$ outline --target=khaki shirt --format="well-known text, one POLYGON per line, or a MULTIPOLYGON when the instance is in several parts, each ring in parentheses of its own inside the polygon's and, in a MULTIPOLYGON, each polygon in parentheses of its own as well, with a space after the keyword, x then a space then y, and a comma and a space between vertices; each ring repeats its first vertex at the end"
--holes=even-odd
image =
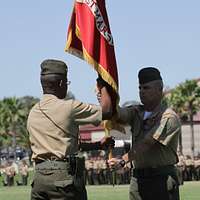
POLYGON ((38 158, 40 159, 42 158, 47 159, 51 156, 55 156, 62 159, 67 155, 77 152, 78 148, 79 126, 80 125, 88 124, 99 125, 102 120, 102 110, 100 106, 88 104, 83 103, 77 100, 68 100, 60 99, 53 95, 45 94, 42 98, 40 102, 35 105, 31 110, 29 114, 27 123, 27 127, 30 137, 31 148, 33 153, 31 158, 34 160, 38 158))
POLYGON ((178 161, 177 166, 181 167, 185 167, 185 161, 184 156, 180 155, 182 156, 177 157, 179 158, 179 163, 178 161))
POLYGON ((100 160, 100 165, 101 163, 100 168, 103 169, 107 169, 107 167, 106 160, 100 160))
POLYGON ((99 168, 99 161, 97 160, 96 159, 93 163, 93 168, 94 170, 98 170, 99 168))
POLYGON ((193 166, 194 165, 194 161, 191 159, 187 159, 185 160, 186 166, 193 166))
POLYGON ((28 165, 26 165, 22 164, 19 168, 19 171, 21 175, 27 176, 28 174, 28 165))
POLYGON ((13 166, 9 166, 5 168, 5 174, 10 177, 14 177, 15 175, 15 168, 13 166))
POLYGON ((196 160, 194 160, 195 167, 200 167, 200 159, 196 160))
POLYGON ((132 136, 132 144, 137 143, 146 138, 151 137, 157 141, 152 147, 152 148, 147 151, 143 153, 138 153, 134 158, 134 164, 135 168, 157 167, 161 166, 174 164, 177 163, 178 159, 176 154, 178 142, 178 138, 181 131, 181 125, 178 117, 174 111, 169 108, 162 106, 158 106, 151 114, 146 120, 143 120, 144 112, 143 106, 132 106, 128 107, 119 109, 119 120, 123 123, 127 123, 131 126, 132 136))
POLYGON ((85 163, 85 168, 88 170, 93 168, 93 161, 90 160, 86 160, 85 163))

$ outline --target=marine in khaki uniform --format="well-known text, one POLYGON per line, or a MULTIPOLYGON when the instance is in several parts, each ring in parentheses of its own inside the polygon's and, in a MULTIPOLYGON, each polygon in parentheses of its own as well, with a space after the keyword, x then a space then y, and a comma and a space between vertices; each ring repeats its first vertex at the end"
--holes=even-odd
POLYGON ((93 161, 91 159, 87 159, 85 162, 86 172, 86 182, 90 185, 94 185, 93 172, 93 161))
POLYGON ((6 180, 4 185, 11 186, 15 185, 14 184, 14 178, 16 174, 16 172, 12 162, 10 161, 9 160, 5 169, 6 180))
POLYGON ((194 163, 195 167, 195 180, 200 180, 200 156, 196 156, 198 157, 195 157, 194 163))
MULTIPOLYGON (((178 138, 181 131, 181 125, 178 117, 174 111, 161 104, 163 85, 162 79, 158 69, 152 67, 148 67, 140 70, 138 75, 139 79, 139 92, 142 105, 123 108, 119 108, 119 123, 130 124, 132 131, 132 147, 130 151, 123 156, 123 160, 119 164, 123 164, 132 161, 135 168, 133 170, 133 176, 131 180, 129 196, 131 200, 178 200, 179 198, 178 183, 177 172, 174 165, 179 161, 176 152, 177 150, 178 138)), ((115 163, 114 158, 108 161, 111 165, 115 163)))
MULTIPOLYGON (((21 164, 19 166, 19 173, 21 176, 21 182, 22 180, 21 184, 24 185, 27 185, 28 181, 28 179, 29 171, 28 166, 25 160, 22 160, 21 164)), ((20 186, 20 183, 18 183, 19 184, 20 186)))
POLYGON ((96 185, 100 185, 100 173, 99 162, 98 157, 94 157, 96 158, 93 160, 93 170, 94 184, 96 185))
POLYGON ((32 184, 31 199, 34 200, 78 200, 87 199, 83 176, 84 166, 84 159, 77 155, 78 150, 101 149, 107 148, 109 144, 113 145, 113 140, 110 138, 104 138, 99 142, 88 144, 79 144, 79 125, 89 124, 99 125, 102 119, 109 119, 112 115, 112 109, 110 97, 105 86, 106 84, 102 79, 98 79, 98 83, 99 91, 103 97, 100 106, 83 103, 77 100, 65 100, 69 82, 67 78, 67 66, 63 61, 47 59, 41 63, 41 83, 43 90, 43 95, 41 99, 31 110, 27 122, 27 126, 30 136, 30 141, 32 152, 32 159, 35 163, 35 170, 34 179, 32 184))
POLYGON ((186 165, 186 180, 188 181, 192 181, 194 177, 194 161, 190 155, 186 155, 185 163, 186 165))
POLYGON ((107 178, 108 180, 107 175, 107 165, 106 161, 102 156, 99 162, 100 168, 100 176, 101 184, 108 184, 108 181, 107 178))
POLYGON ((183 185, 184 181, 184 175, 186 167, 185 160, 184 156, 182 155, 178 152, 178 154, 179 162, 175 165, 177 166, 178 176, 179 184, 182 185, 183 185))

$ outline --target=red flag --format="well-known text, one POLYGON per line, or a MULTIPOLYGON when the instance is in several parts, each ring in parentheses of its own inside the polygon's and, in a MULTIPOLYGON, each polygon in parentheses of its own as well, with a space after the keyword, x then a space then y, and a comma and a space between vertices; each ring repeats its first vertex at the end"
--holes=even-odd
MULTIPOLYGON (((67 42, 66 46, 65 51, 77 56, 82 59, 87 61, 101 76, 113 89, 111 92, 112 103, 113 107, 117 107, 119 102, 118 87, 118 76, 116 60, 115 55, 113 38, 111 33, 107 14, 105 4, 105 0, 75 0, 75 2, 71 19, 68 31, 67 42)), ((107 130, 114 129, 124 132, 124 129, 113 121, 106 121, 105 126, 107 130)))
MULTIPOLYGON (((115 55, 113 39, 110 29, 106 9, 105 4, 105 0, 76 0, 74 6, 70 24, 69 26, 68 33, 67 42, 65 50, 66 51, 85 60, 94 67, 94 68, 108 84, 112 87, 116 94, 118 93, 118 75, 115 55)), ((114 101, 117 101, 117 95, 114 101)), ((117 104, 113 102, 115 105, 117 104)))

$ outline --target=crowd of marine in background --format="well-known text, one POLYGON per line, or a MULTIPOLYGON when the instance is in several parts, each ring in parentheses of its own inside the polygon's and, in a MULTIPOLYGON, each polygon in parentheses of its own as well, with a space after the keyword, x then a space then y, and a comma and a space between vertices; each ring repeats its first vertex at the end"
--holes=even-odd
MULTIPOLYGON (((129 184, 130 182, 132 167, 130 163, 126 164, 123 168, 114 169, 109 167, 107 163, 107 155, 103 154, 103 156, 101 151, 98 155, 92 157, 87 155, 85 161, 85 181, 86 185, 96 185, 109 184, 114 185, 129 184)), ((20 185, 30 185, 32 180, 28 179, 30 171, 32 171, 34 167, 30 167, 25 160, 21 160, 16 163, 12 161, 8 161, 0 168, 0 172, 2 183, 1 185, 7 186, 20 185)), ((180 184, 184 184, 184 181, 200 181, 200 155, 196 156, 193 160, 189 155, 179 155, 179 162, 177 163, 178 175, 180 184)), ((120 160, 120 155, 119 158, 120 160)))
POLYGON ((17 162, 15 162, 10 160, 6 162, 0 167, 0 174, 3 186, 23 185, 27 185, 29 184, 28 181, 29 171, 33 168, 29 168, 29 166, 26 161, 27 160, 21 160, 17 162))
MULTIPOLYGON (((106 160, 103 156, 98 156, 96 157, 92 157, 85 160, 85 169, 86 167, 85 176, 86 184, 91 185, 112 184, 128 184, 130 183, 130 179, 132 175, 131 170, 133 166, 130 165, 130 163, 126 164, 123 168, 113 169, 108 167, 106 160)), ((180 184, 183 184, 185 180, 186 181, 200 181, 200 155, 196 156, 193 160, 190 155, 179 155, 179 162, 177 163, 178 175, 180 184)))

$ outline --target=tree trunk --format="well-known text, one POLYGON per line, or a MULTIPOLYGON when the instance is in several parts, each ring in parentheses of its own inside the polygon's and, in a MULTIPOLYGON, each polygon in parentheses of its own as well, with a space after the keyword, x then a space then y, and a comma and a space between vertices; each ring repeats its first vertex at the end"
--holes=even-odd
POLYGON ((12 132, 11 131, 12 137, 12 147, 14 159, 14 163, 16 160, 16 133, 14 128, 12 132))
POLYGON ((195 150, 194 135, 194 130, 193 119, 193 115, 191 110, 190 115, 190 122, 191 136, 191 146, 192 158, 194 159, 195 150))
POLYGON ((12 132, 14 133, 13 138, 13 142, 14 156, 14 160, 16 163, 17 158, 16 157, 16 132, 12 132))
MULTIPOLYGON (((180 134, 179 137, 179 149, 178 149, 181 155, 183 155, 183 151, 182 138, 182 130, 180 134)), ((182 129, 182 127, 180 128, 182 129)))

